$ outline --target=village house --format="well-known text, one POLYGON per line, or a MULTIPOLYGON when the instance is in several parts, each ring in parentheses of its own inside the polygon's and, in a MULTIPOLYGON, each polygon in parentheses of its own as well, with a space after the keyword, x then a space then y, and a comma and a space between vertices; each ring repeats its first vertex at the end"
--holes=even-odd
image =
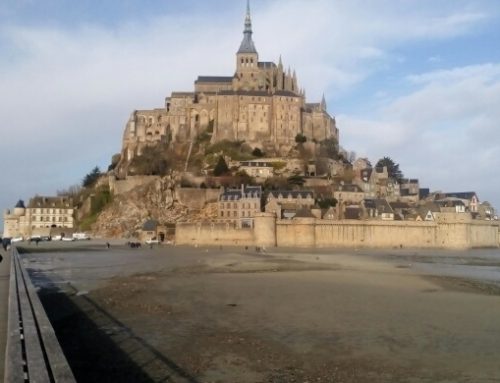
POLYGON ((27 208, 22 200, 18 202, 12 212, 8 209, 4 214, 4 237, 14 237, 19 236, 25 238, 35 236, 45 235, 50 232, 49 228, 73 228, 74 224, 74 211, 73 200, 68 197, 46 197, 36 196, 30 200, 27 208))
POLYGON ((441 210, 438 204, 431 202, 427 202, 417 208, 417 213, 415 219, 417 221, 426 221, 433 222, 436 220, 437 216, 441 211, 441 210))
POLYGON ((300 191, 284 190, 279 190, 277 191, 270 191, 267 196, 266 200, 265 211, 268 212, 275 213, 278 218, 290 219, 294 217, 299 209, 303 208, 307 208, 311 209, 315 203, 313 191, 304 190, 300 191))
POLYGON ((449 198, 453 198, 460 199, 463 203, 467 210, 468 211, 472 213, 477 213, 478 211, 479 200, 476 193, 474 192, 454 192, 452 193, 444 193, 444 199, 449 198))
POLYGON ((365 198, 365 194, 363 190, 357 185, 353 184, 345 184, 343 185, 339 185, 334 193, 334 198, 340 202, 360 204, 365 198))
POLYGON ((249 228, 253 227, 253 218, 255 214, 261 211, 262 186, 249 186, 241 185, 241 187, 237 189, 225 189, 219 197, 218 208, 218 221, 220 222, 232 224, 240 228, 249 228))
POLYGON ((365 217, 368 219, 374 219, 379 220, 390 221, 394 220, 395 216, 393 210, 386 199, 364 199, 363 205, 365 213, 365 217))
POLYGON ((439 200, 434 201, 438 205, 439 205, 441 212, 452 213, 464 213, 468 212, 468 210, 465 204, 464 200, 457 198, 451 197, 447 197, 439 200))
POLYGON ((249 176, 257 178, 261 178, 266 179, 272 177, 274 174, 274 168, 271 163, 267 162, 259 161, 256 160, 252 161, 241 161, 239 165, 239 171, 245 171, 249 176))

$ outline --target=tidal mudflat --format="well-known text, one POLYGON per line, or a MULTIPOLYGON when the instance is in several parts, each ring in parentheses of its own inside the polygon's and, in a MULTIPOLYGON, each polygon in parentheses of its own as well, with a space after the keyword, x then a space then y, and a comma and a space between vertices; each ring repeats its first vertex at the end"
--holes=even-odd
POLYGON ((326 382, 500 382, 500 253, 498 249, 460 252, 396 250, 382 251, 271 249, 264 253, 251 248, 197 248, 166 246, 157 248, 130 249, 115 242, 108 251, 101 243, 84 244, 43 244, 43 248, 29 248, 23 259, 32 276, 74 372, 79 382, 113 381, 128 382, 326 382))

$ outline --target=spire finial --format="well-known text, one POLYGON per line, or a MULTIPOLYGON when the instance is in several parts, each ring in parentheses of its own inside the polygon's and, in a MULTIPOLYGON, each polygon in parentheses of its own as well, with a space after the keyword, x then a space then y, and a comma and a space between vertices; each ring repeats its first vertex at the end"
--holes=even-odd
POLYGON ((244 33, 252 33, 251 13, 250 10, 250 0, 247 0, 247 4, 245 22, 245 28, 244 33))
POLYGON ((250 2, 251 1, 247 0, 247 6, 244 27, 244 37, 238 53, 257 53, 252 39, 252 26, 250 8, 250 2))

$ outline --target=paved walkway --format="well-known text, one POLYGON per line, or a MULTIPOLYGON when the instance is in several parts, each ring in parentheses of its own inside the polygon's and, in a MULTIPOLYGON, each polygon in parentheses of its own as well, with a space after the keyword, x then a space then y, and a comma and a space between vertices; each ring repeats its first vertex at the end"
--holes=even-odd
POLYGON ((2 250, 0 252, 3 258, 2 262, 0 264, 0 381, 3 381, 4 373, 4 366, 6 342, 8 311, 9 278, 10 276, 10 254, 2 250))

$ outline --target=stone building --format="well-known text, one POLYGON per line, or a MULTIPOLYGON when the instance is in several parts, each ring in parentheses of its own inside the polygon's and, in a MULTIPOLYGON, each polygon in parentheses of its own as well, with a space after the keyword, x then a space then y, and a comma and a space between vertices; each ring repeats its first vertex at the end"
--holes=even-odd
POLYGON ((274 174, 274 169, 271 163, 257 160, 251 161, 241 161, 239 167, 239 171, 245 171, 249 176, 259 178, 264 178, 264 179, 272 177, 274 174))
POLYGON ((305 208, 310 209, 315 205, 314 193, 309 190, 303 190, 299 191, 291 190, 277 190, 275 191, 270 191, 266 198, 265 212, 275 214, 280 219, 290 219, 296 216, 298 210, 305 208))
POLYGON ((23 201, 19 201, 16 206, 12 211, 8 210, 4 213, 4 237, 17 237, 15 236, 29 237, 33 235, 38 235, 42 230, 45 234, 47 228, 73 228, 74 224, 74 210, 72 198, 66 197, 42 197, 38 196, 31 199, 26 208, 23 201))
POLYGON ((219 198, 218 209, 219 222, 232 224, 240 228, 253 227, 253 218, 255 214, 261 212, 261 204, 262 188, 259 186, 246 186, 242 185, 240 189, 227 189, 223 191, 219 198))
POLYGON ((152 110, 136 110, 131 115, 124 132, 121 157, 121 161, 117 168, 121 172, 126 172, 126 166, 135 156, 140 155, 146 146, 161 142, 167 145, 192 142, 200 133, 205 132, 211 135, 211 143, 223 140, 243 140, 252 147, 264 149, 268 153, 286 154, 296 145, 295 138, 299 133, 309 140, 317 142, 334 137, 338 142, 338 130, 334 119, 328 114, 325 99, 317 103, 306 103, 305 91, 300 88, 296 72, 285 68, 281 59, 277 63, 266 61, 261 61, 252 37, 253 33, 249 6, 247 6, 242 42, 236 54, 236 69, 232 76, 199 76, 194 83, 194 92, 174 92, 165 99, 164 107, 152 110))

